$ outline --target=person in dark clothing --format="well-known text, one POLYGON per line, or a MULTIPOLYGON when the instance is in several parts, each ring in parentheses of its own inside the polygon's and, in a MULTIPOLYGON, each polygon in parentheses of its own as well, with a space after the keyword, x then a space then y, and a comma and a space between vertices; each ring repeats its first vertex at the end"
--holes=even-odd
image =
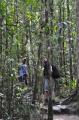
POLYGON ((43 87, 44 91, 44 96, 45 102, 48 102, 49 90, 49 84, 50 72, 50 65, 47 59, 45 57, 44 62, 44 74, 43 72, 44 76, 44 89, 43 87))
MULTIPOLYGON (((45 96, 45 100, 47 101, 48 97, 49 97, 49 84, 51 84, 52 85, 52 88, 54 86, 54 84, 56 85, 55 82, 56 79, 60 78, 60 73, 59 73, 59 70, 56 68, 56 66, 54 65, 53 64, 51 65, 49 62, 46 58, 44 59, 44 96, 45 96), (50 77, 52 77, 52 79, 53 79, 51 83, 48 82, 50 81, 50 77), (53 81, 54 80, 54 81, 53 81), (53 82, 53 83, 52 83, 53 82)), ((52 89, 53 89, 53 88, 52 89)))

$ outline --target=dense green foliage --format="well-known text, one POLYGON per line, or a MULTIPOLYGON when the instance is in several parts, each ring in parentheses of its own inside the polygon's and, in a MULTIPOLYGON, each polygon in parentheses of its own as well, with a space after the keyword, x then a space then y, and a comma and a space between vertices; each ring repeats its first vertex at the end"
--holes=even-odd
POLYGON ((17 71, 18 63, 20 62, 21 58, 26 56, 27 58, 27 62, 29 70, 29 80, 31 85, 32 79, 36 79, 37 83, 37 86, 36 91, 38 88, 38 97, 41 93, 41 86, 43 77, 42 73, 43 59, 45 57, 49 58, 49 61, 57 66, 62 76, 58 82, 60 90, 59 95, 60 97, 61 95, 65 96, 69 95, 76 87, 77 74, 76 69, 76 25, 75 4, 75 0, 0 0, 0 91, 0 95, 1 109, 3 109, 3 111, 1 110, 4 114, 7 113, 12 116, 11 110, 15 111, 16 107, 20 110, 18 104, 16 104, 16 102, 18 103, 19 101, 18 95, 21 89, 19 85, 18 86, 15 84, 19 84, 17 80, 17 71), (15 88, 17 89, 17 94, 15 89, 15 88))

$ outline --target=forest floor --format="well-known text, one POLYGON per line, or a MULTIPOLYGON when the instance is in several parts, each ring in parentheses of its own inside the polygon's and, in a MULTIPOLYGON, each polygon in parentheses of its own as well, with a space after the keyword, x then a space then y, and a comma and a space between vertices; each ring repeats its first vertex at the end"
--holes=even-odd
MULTIPOLYGON (((53 120, 79 120, 79 116, 78 116, 74 114, 74 110, 75 106, 79 106, 75 103, 77 102, 72 102, 72 104, 70 104, 72 99, 70 101, 71 96, 65 100, 62 102, 60 102, 63 104, 58 104, 56 106, 56 103, 53 107, 54 116, 53 114, 53 120), (67 103, 65 104, 62 103, 67 103)), ((47 120, 48 114, 48 107, 43 105, 42 101, 40 104, 39 101, 37 101, 35 106, 32 106, 33 109, 31 110, 33 110, 31 114, 31 119, 29 120, 40 120, 40 118, 43 118, 41 120, 47 120)), ((24 90, 22 94, 23 98, 24 104, 27 102, 29 102, 30 105, 33 97, 33 93, 32 88, 30 88, 25 90, 24 90)))
MULTIPOLYGON (((53 120, 79 120, 79 116, 75 114, 71 113, 72 114, 67 114, 67 110, 66 112, 66 114, 64 110, 64 113, 60 112, 62 113, 57 113, 57 111, 55 111, 56 109, 60 109, 58 108, 53 107, 54 109, 54 113, 55 112, 53 115, 53 120)), ((47 120, 48 116, 48 114, 46 113, 44 114, 43 112, 43 120, 47 120)), ((67 109, 63 109, 65 110, 67 109)))
MULTIPOLYGON (((79 120, 79 116, 75 115, 63 114, 59 115, 55 114, 57 115, 54 114, 53 116, 53 120, 79 120)), ((46 115, 43 115, 43 118, 41 120, 49 120, 47 119, 48 117, 47 113, 46 115)), ((41 119, 39 118, 35 119, 35 118, 30 119, 33 120, 39 120, 41 119)))
POLYGON ((54 119, 52 120, 79 120, 79 117, 75 115, 68 115, 62 114, 64 115, 54 115, 54 119))

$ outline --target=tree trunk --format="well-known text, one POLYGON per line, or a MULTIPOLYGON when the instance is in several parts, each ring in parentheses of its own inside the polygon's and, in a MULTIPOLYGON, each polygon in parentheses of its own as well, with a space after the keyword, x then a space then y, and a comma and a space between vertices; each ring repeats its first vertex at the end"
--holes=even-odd
POLYGON ((62 31, 62 14, 61 3, 59 3, 59 35, 58 39, 59 49, 59 57, 60 69, 62 66, 62 37, 61 39, 62 31))
MULTIPOLYGON (((71 48, 72 50, 72 46, 71 43, 72 45, 71 34, 71 26, 69 22, 68 25, 68 34, 69 46, 69 55, 70 67, 70 80, 73 80, 72 65, 72 53, 71 48)), ((67 21, 70 22, 70 11, 69 4, 69 0, 67 0, 67 21)))
MULTIPOLYGON (((4 18, 0 17, 0 64, 1 74, 2 78, 0 78, 1 79, 2 79, 0 86, 0 93, 3 93, 3 74, 1 73, 3 73, 2 60, 2 23, 3 19, 4 18)), ((2 102, 3 100, 1 96, 0 99, 0 120, 2 117, 2 112, 3 114, 2 107, 2 102)))
POLYGON ((76 13, 77 25, 77 75, 78 85, 77 83, 78 87, 77 85, 78 89, 78 93, 79 91, 79 0, 76 0, 76 13))

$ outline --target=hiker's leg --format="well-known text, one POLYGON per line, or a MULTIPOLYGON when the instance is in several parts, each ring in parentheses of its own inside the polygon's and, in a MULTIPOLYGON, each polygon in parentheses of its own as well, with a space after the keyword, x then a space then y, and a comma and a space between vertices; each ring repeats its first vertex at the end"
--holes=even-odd
POLYGON ((22 82, 22 76, 19 77, 19 82, 22 82))
POLYGON ((56 98, 55 97, 55 80, 51 78, 50 81, 50 86, 52 94, 52 99, 56 98))
POLYGON ((47 102, 48 101, 49 93, 49 88, 48 79, 45 79, 44 84, 44 101, 47 102))
POLYGON ((48 100, 49 94, 48 90, 47 92, 46 90, 44 93, 44 99, 47 100, 48 100))
POLYGON ((27 86, 27 79, 26 77, 25 83, 27 86))
POLYGON ((24 74, 23 78, 26 85, 27 85, 27 76, 28 75, 24 74))
POLYGON ((21 81, 22 85, 22 90, 25 86, 24 80, 22 75, 22 83, 21 81))

